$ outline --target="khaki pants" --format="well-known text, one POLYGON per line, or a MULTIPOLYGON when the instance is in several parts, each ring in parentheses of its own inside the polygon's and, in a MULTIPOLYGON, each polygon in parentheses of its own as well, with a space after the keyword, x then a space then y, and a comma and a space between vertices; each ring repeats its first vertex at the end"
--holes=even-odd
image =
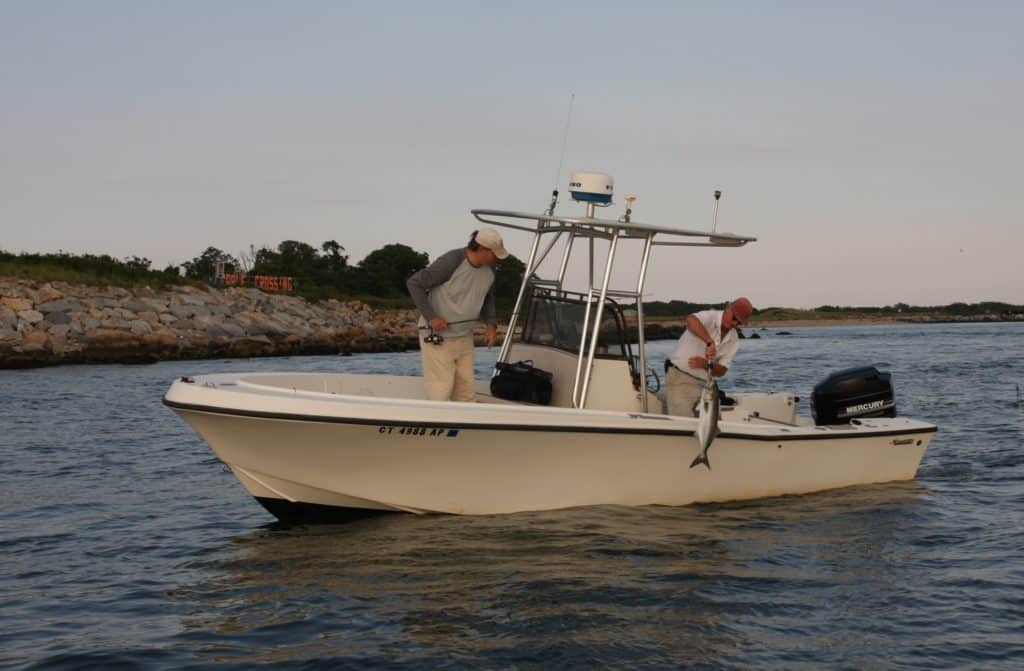
POLYGON ((424 341, 424 335, 422 331, 419 335, 427 400, 448 401, 475 402, 474 359, 475 352, 473 335, 446 339, 440 344, 428 343, 424 341))
POLYGON ((667 414, 686 417, 695 416, 694 409, 703 389, 703 382, 698 379, 679 370, 673 366, 669 368, 666 381, 667 414))

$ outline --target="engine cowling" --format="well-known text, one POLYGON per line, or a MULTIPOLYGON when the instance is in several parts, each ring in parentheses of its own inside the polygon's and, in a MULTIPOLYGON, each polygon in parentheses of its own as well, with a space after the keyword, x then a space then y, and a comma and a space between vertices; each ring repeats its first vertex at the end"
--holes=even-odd
POLYGON ((896 405, 890 373, 880 371, 874 366, 850 368, 835 372, 815 386, 811 398, 811 409, 816 425, 826 425, 845 424, 856 418, 883 417, 896 417, 896 405))

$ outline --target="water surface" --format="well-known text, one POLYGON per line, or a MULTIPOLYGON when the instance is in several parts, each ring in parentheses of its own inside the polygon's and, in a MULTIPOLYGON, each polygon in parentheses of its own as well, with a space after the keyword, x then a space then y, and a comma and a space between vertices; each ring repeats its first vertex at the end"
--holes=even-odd
MULTIPOLYGON (((159 401, 177 376, 240 370, 285 370, 419 374, 419 353, 164 363, 148 366, 80 366, 0 373, 0 668, 246 668, 268 661, 281 668, 449 668, 1024 669, 1024 415, 1016 385, 1024 386, 1024 324, 980 324, 812 328, 758 331, 762 339, 745 341, 723 386, 728 390, 795 391, 806 415, 810 389, 832 369, 881 362, 892 372, 900 413, 940 424, 915 481, 721 505, 628 508, 611 506, 485 517, 393 515, 344 525, 283 527, 256 504, 197 436, 159 401)), ((673 342, 651 343, 651 359, 665 357, 673 342)), ((478 351, 478 370, 484 376, 495 352, 478 351)))

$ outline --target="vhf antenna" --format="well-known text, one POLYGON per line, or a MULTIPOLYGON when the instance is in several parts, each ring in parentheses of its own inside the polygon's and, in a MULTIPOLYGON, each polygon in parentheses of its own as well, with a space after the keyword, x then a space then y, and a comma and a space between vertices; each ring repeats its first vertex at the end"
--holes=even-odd
POLYGON ((712 233, 716 232, 717 226, 717 221, 719 201, 722 194, 722 190, 715 190, 714 193, 715 203, 715 207, 712 233))
POLYGON ((553 215, 557 203, 558 195, 558 186, 563 165, 571 119, 574 100, 574 94, 571 94, 569 108, 564 130, 563 135, 563 141, 558 168, 554 182, 554 187, 547 215, 553 215))

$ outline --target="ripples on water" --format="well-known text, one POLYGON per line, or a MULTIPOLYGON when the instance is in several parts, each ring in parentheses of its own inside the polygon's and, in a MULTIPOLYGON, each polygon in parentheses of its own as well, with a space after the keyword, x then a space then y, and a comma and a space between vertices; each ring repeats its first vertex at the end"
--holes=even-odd
MULTIPOLYGON (((282 668, 557 668, 1024 669, 1024 414, 1015 387, 1024 384, 1023 325, 986 325, 807 328, 745 341, 725 385, 730 390, 793 390, 806 401, 814 384, 832 369, 882 361, 893 374, 900 412, 941 425, 914 482, 858 487, 806 496, 680 508, 610 506, 488 517, 390 516, 339 526, 275 525, 192 431, 159 403, 168 384, 179 375, 243 369, 418 373, 419 353, 61 368, 0 373, 0 668, 244 668, 269 661, 282 668)), ((671 351, 672 342, 652 343, 652 360, 671 351)), ((478 370, 483 375, 495 353, 480 351, 478 370)))

